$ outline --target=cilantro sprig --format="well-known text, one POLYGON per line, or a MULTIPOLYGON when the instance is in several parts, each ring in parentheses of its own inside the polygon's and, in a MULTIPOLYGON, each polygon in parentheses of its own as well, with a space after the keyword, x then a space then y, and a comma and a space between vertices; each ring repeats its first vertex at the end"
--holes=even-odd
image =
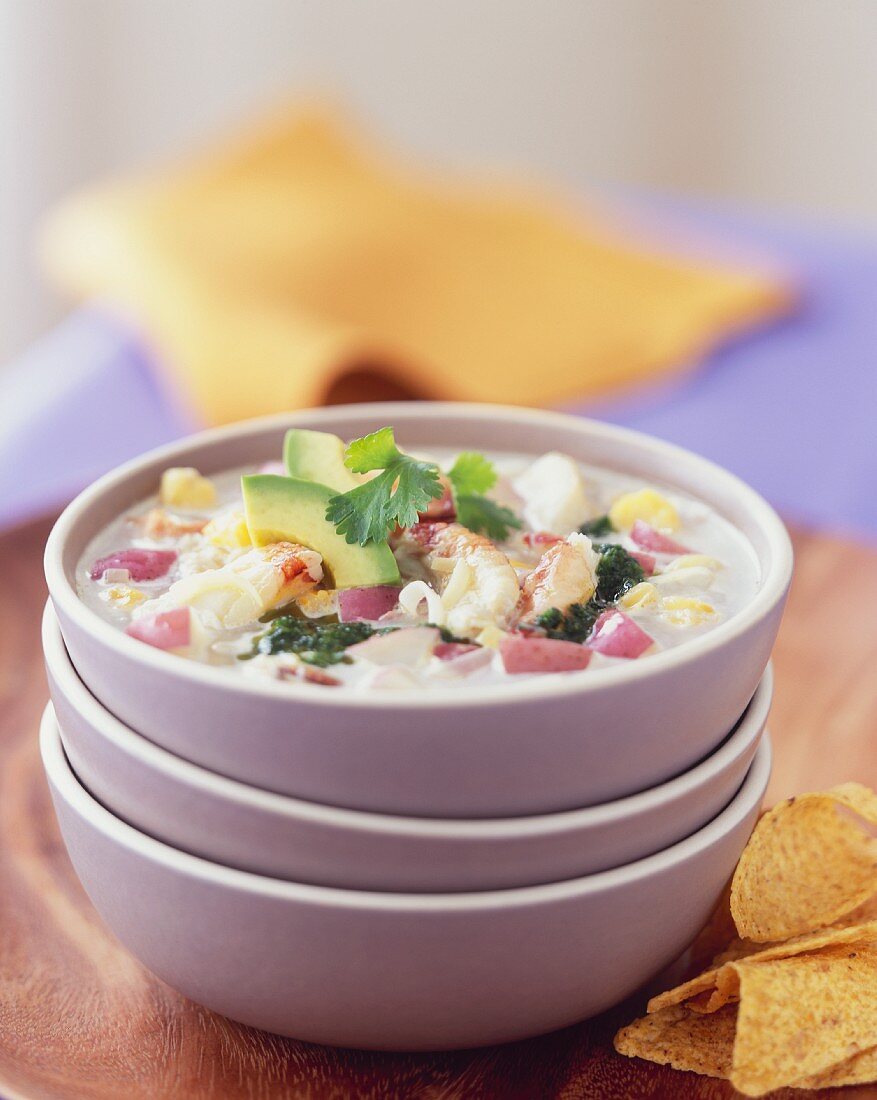
POLYGON ((485 495, 496 483, 497 475, 493 464, 479 452, 467 451, 459 455, 448 473, 458 521, 470 530, 483 533, 495 541, 502 541, 506 539, 511 528, 520 528, 521 522, 510 509, 492 500, 485 495))
POLYGON ((383 542, 396 526, 409 527, 418 521, 419 513, 425 510, 431 500, 440 497, 443 491, 436 464, 419 461, 401 452, 396 445, 392 427, 386 427, 350 443, 345 452, 345 465, 354 472, 363 473, 381 471, 375 477, 345 493, 334 496, 328 502, 326 518, 349 543, 364 545, 370 542, 383 542))
MULTIPOLYGON (((368 481, 347 492, 332 497, 328 502, 326 518, 349 543, 383 542, 397 525, 403 528, 412 526, 433 499, 441 498, 444 491, 437 464, 417 460, 398 450, 392 427, 384 427, 349 444, 345 452, 345 467, 357 473, 379 472, 368 481)), ((458 522, 473 531, 481 532, 498 541, 507 539, 510 529, 522 526, 515 513, 485 496, 497 481, 495 467, 479 452, 467 451, 458 456, 448 474, 458 522)))

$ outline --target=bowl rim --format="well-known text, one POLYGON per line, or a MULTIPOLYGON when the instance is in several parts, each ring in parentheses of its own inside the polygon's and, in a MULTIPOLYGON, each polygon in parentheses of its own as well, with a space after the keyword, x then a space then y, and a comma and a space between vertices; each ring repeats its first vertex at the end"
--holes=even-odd
POLYGON ((43 651, 52 676, 76 712, 99 731, 100 735, 129 757, 201 793, 220 798, 246 810, 256 810, 318 826, 384 836, 403 836, 415 840, 512 840, 557 835, 583 828, 600 828, 648 812, 681 795, 695 791, 744 755, 765 729, 773 695, 773 671, 770 663, 740 720, 718 748, 689 769, 660 784, 625 797, 572 810, 522 816, 485 818, 433 818, 350 809, 279 794, 211 771, 158 746, 113 715, 91 693, 78 676, 67 651, 51 603, 47 601, 42 624, 43 651))
POLYGON ((256 698, 274 698, 290 706, 300 702, 322 707, 401 711, 431 709, 473 709, 530 700, 551 700, 628 684, 692 663, 740 636, 783 600, 791 580, 793 553, 789 534, 775 510, 751 487, 724 468, 688 450, 640 432, 564 413, 485 403, 427 402, 389 402, 334 406, 274 414, 200 432, 152 450, 109 471, 73 499, 55 523, 45 546, 44 565, 49 592, 62 620, 65 616, 94 640, 160 675, 215 690, 256 698), (398 426, 425 417, 468 421, 489 418, 507 423, 572 430, 681 463, 733 491, 760 528, 770 548, 770 567, 754 596, 740 610, 702 636, 650 655, 646 661, 629 661, 622 665, 473 687, 458 692, 421 688, 391 692, 330 691, 304 681, 275 682, 230 674, 229 669, 185 659, 141 643, 106 622, 80 598, 63 567, 64 547, 82 512, 143 467, 180 458, 190 449, 294 426, 317 427, 344 417, 380 419, 398 426))
POLYGON ((432 913, 489 910, 531 906, 584 897, 626 886, 672 869, 706 849, 742 822, 762 802, 771 773, 772 751, 769 737, 764 735, 745 779, 731 803, 699 830, 671 846, 645 858, 595 874, 554 883, 478 892, 423 894, 352 890, 286 881, 228 867, 176 849, 140 832, 113 815, 84 790, 67 761, 51 708, 48 704, 42 716, 39 740, 43 765, 51 786, 79 819, 116 845, 180 875, 223 889, 229 889, 266 899, 358 910, 432 913))

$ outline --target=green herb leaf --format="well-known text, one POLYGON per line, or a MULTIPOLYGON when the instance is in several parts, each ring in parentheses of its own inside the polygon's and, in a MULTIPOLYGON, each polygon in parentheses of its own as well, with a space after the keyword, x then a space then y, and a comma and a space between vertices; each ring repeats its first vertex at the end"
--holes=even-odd
POLYGON ((386 427, 351 443, 346 450, 345 463, 354 472, 364 473, 379 470, 377 476, 349 491, 332 497, 328 502, 326 517, 349 544, 384 541, 397 524, 402 527, 411 527, 433 499, 440 497, 443 491, 437 466, 432 463, 418 461, 400 452, 395 443, 393 429, 386 427))
POLYGON ((458 522, 471 531, 483 533, 495 541, 502 541, 506 539, 511 528, 519 528, 522 524, 510 509, 491 500, 484 495, 496 484, 497 476, 495 466, 480 452, 468 451, 460 454, 448 472, 458 522))
POLYGON ((614 529, 608 515, 601 515, 582 524, 579 529, 580 533, 593 537, 599 537, 612 533, 614 529))
POLYGON ((245 660, 260 654, 295 653, 306 663, 321 667, 350 661, 345 652, 348 647, 369 638, 376 633, 385 633, 387 628, 377 629, 364 622, 333 623, 322 620, 309 620, 288 614, 277 617, 272 623, 270 628, 254 639, 251 652, 241 655, 239 659, 245 660))
POLYGON ((607 604, 595 596, 586 603, 572 604, 563 612, 556 608, 551 608, 542 613, 535 622, 549 638, 574 642, 583 644, 591 634, 594 624, 601 613, 606 610, 607 604))
POLYGON ((474 495, 455 496, 455 505, 458 522, 470 530, 483 533, 495 541, 504 541, 508 536, 511 528, 519 528, 521 523, 517 516, 508 508, 495 502, 484 496, 474 495))
POLYGON ((448 473, 454 494, 459 496, 482 495, 489 491, 497 481, 496 467, 480 452, 469 451, 459 454, 448 473))
POLYGON ((635 558, 620 545, 610 544, 602 551, 597 567, 597 597, 606 602, 613 602, 631 588, 645 579, 645 572, 635 558))
POLYGON ((364 473, 379 469, 386 469, 395 462, 406 457, 398 449, 395 442, 393 428, 388 426, 351 442, 345 452, 345 465, 354 472, 364 473))

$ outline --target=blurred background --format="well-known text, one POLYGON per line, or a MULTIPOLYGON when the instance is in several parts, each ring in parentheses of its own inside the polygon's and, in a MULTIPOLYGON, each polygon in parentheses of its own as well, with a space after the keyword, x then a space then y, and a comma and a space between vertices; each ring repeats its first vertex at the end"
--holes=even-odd
MULTIPOLYGON (((265 112, 302 102, 337 105, 363 144, 416 169, 441 189, 448 174, 481 182, 501 179, 554 203, 573 235, 579 211, 593 236, 617 240, 624 249, 741 276, 736 284, 709 290, 717 304, 706 310, 700 284, 633 267, 610 308, 618 315, 648 315, 630 363, 617 336, 610 361, 575 384, 572 342, 563 361, 532 364, 564 385, 495 391, 495 399, 553 405, 601 415, 684 442, 738 469, 795 519, 870 535, 877 533, 869 423, 854 419, 875 408, 873 300, 877 286, 877 76, 877 9, 871 0, 664 0, 481 0, 330 0, 0 0, 0 380, 0 459, 16 476, 0 483, 0 516, 21 518, 127 455, 210 420, 227 419, 205 395, 204 377, 174 395, 181 353, 141 282, 113 291, 141 260, 134 232, 111 237, 112 182, 188 166, 216 141, 247 141, 265 112), (141 423, 91 453, 69 455, 62 472, 45 465, 21 482, 27 456, 64 426, 57 395, 86 418, 96 377, 106 402, 134 386, 141 423), (843 428, 844 445, 819 473, 799 443, 830 429, 843 428), (156 380, 159 395, 137 391, 146 375, 156 380), (838 503, 838 470, 860 469, 845 481, 838 503), (795 436, 779 431, 780 422, 797 424, 795 436), (98 199, 76 207, 81 189, 98 199), (671 348, 670 328, 686 332, 671 348)), ((404 362, 391 373, 403 393, 418 333, 396 342, 384 322, 379 337, 404 362)), ((333 251, 319 278, 337 273, 352 233, 324 227, 320 256, 333 251)), ((306 313, 309 327, 324 302, 303 275, 283 300, 306 313)), ((590 253, 581 285, 603 285, 616 259, 590 253)), ((421 355, 416 396, 484 397, 458 386, 431 393, 421 355)), ((339 318, 371 333, 356 305, 339 318)), ((440 321, 432 317, 427 349, 441 347, 440 321)), ((203 265, 236 262, 230 243, 227 256, 202 255, 203 265)), ((604 323, 597 306, 581 321, 593 331, 604 323)), ((234 200, 227 197, 218 225, 234 222, 234 200)), ((585 338, 580 361, 600 358, 585 338)), ((125 224, 143 225, 141 205, 125 224)), ((520 280, 537 277, 533 259, 520 280)))
POLYGON ((71 189, 91 180, 172 157, 282 98, 321 89, 345 103, 399 147, 463 169, 485 165, 543 178, 576 191, 623 185, 715 197, 877 230, 877 144, 871 140, 877 107, 877 11, 871 0, 710 0, 596 0, 482 0, 478 5, 459 0, 334 0, 322 4, 293 0, 0 0, 0 360, 7 360, 62 314, 66 305, 42 280, 34 260, 33 236, 43 211, 71 189))

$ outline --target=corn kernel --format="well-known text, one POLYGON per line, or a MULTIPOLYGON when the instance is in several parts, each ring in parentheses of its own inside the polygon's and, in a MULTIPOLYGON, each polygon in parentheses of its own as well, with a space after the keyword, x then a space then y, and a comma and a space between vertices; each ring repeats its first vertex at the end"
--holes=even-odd
POLYGON ((188 467, 166 469, 161 477, 160 498, 162 503, 173 507, 198 509, 209 508, 217 502, 216 490, 213 482, 199 473, 197 469, 188 467))
POLYGON ((655 585, 649 582, 641 582, 633 587, 622 596, 619 601, 624 606, 630 609, 647 607, 656 603, 658 599, 658 590, 655 585))
POLYGON ((662 600, 661 613, 663 618, 675 625, 682 626, 689 626, 702 624, 716 615, 716 611, 711 605, 691 597, 667 597, 662 600))
POLYGON ((233 549, 246 547, 252 544, 245 516, 240 512, 233 512, 213 519, 205 527, 203 533, 217 547, 233 549))
POLYGON ((724 564, 718 560, 705 554, 686 554, 675 559, 666 565, 662 571, 665 573, 690 567, 701 567, 716 572, 724 568, 724 564))
POLYGON ((625 494, 616 499, 609 511, 610 522, 617 531, 625 531, 630 529, 636 520, 640 520, 659 530, 674 531, 678 529, 680 522, 677 510, 663 495, 651 489, 643 489, 638 491, 625 494))
POLYGON ((141 591, 128 585, 113 585, 101 593, 101 598, 119 608, 132 608, 144 600, 146 595, 141 591))

